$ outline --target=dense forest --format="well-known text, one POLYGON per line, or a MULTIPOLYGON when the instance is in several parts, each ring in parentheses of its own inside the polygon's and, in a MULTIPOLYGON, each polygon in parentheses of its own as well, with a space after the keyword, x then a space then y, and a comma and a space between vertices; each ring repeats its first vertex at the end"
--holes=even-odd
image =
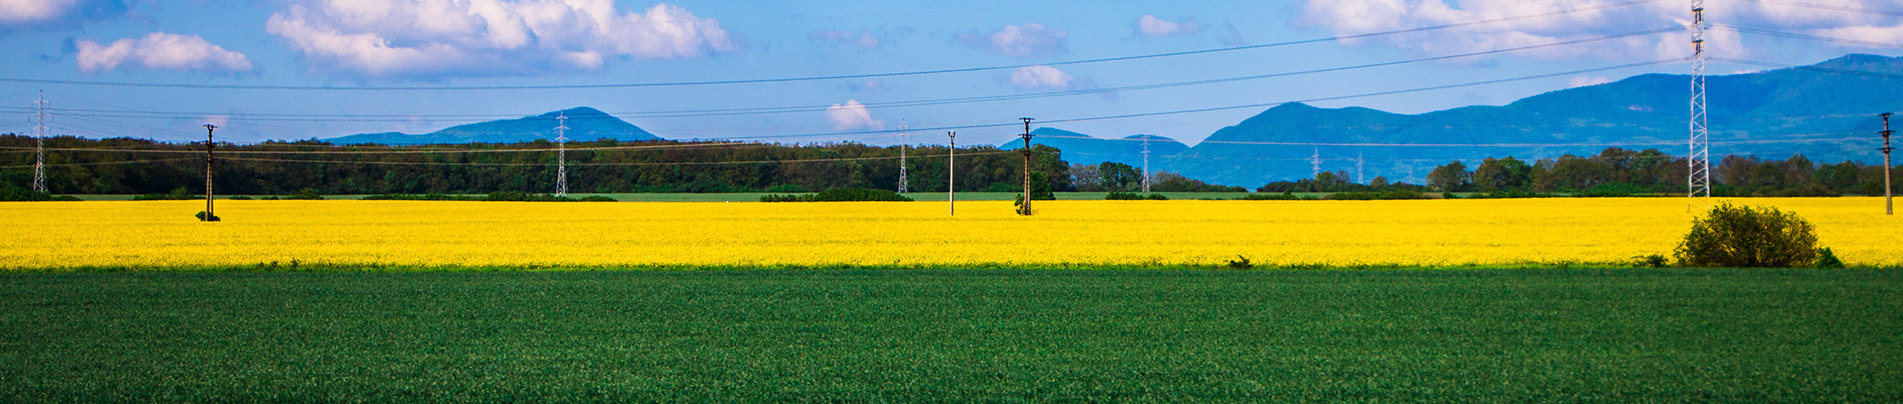
MULTIPOLYGON (((511 144, 470 144, 405 147, 346 145, 301 141, 240 145, 218 144, 214 180, 218 193, 237 195, 283 195, 310 188, 322 194, 483 193, 502 191, 549 193, 556 188, 556 145, 545 141, 511 144)), ((809 192, 832 188, 897 189, 900 148, 849 143, 792 146, 745 143, 698 143, 665 141, 621 142, 607 140, 567 143, 568 183, 571 193, 696 192, 809 192)), ((197 194, 204 190, 203 145, 164 144, 148 140, 120 138, 98 140, 69 137, 46 138, 47 185, 52 194, 140 194, 169 192, 181 188, 197 194)), ((1023 163, 1020 153, 984 146, 958 149, 956 180, 960 191, 1020 192, 1023 163)), ((31 182, 34 140, 30 137, 0 134, 0 187, 27 187, 31 182)), ((909 189, 922 192, 946 190, 947 147, 929 146, 909 149, 909 189)), ((1068 167, 1055 148, 1037 147, 1032 168, 1052 191, 1072 191, 1068 167)))
MULTIPOLYGON (((1687 159, 1651 149, 1636 151, 1610 147, 1598 155, 1588 156, 1565 155, 1555 159, 1541 159, 1529 162, 1510 157, 1485 159, 1472 166, 1458 160, 1439 166, 1428 175, 1425 185, 1392 183, 1380 176, 1359 184, 1346 172, 1325 172, 1312 179, 1272 183, 1258 188, 1258 192, 1338 192, 1404 190, 1450 192, 1517 193, 1676 194, 1686 192, 1687 159)), ((1817 164, 1798 154, 1783 160, 1733 155, 1718 160, 1710 172, 1714 194, 1720 196, 1805 196, 1882 195, 1884 174, 1882 166, 1847 161, 1831 164, 1817 164)), ((1903 172, 1892 166, 1893 187, 1903 182, 1903 172)))

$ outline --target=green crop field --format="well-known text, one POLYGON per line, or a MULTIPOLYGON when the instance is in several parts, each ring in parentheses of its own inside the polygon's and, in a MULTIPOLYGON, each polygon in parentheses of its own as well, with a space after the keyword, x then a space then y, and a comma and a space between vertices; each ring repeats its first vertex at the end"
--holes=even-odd
POLYGON ((1903 390, 1903 272, 1892 270, 1567 270, 1311 271, 766 271, 423 273, 255 273, 5 274, 0 284, 0 402, 328 402, 961 401, 1177 401, 1900 402, 1903 390))

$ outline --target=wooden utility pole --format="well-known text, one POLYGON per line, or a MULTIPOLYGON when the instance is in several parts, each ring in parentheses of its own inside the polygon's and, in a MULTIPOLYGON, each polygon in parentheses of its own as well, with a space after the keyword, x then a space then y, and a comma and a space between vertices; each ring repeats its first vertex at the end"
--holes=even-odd
POLYGON ((1893 132, 1890 128, 1889 121, 1892 114, 1887 112, 1879 115, 1883 120, 1884 129, 1880 133, 1883 138, 1884 144, 1881 150, 1884 154, 1884 161, 1883 166, 1886 215, 1893 215, 1892 191, 1891 186, 1892 182, 1891 175, 1893 168, 1890 156, 1893 149, 1890 144, 1890 139, 1893 132))
POLYGON ((205 221, 217 221, 216 217, 213 212, 213 167, 214 157, 213 153, 214 145, 213 133, 217 127, 211 124, 203 125, 207 130, 206 159, 206 170, 205 187, 206 203, 205 216, 200 220, 205 221))
POLYGON ((1033 194, 1032 190, 1031 173, 1031 160, 1032 158, 1030 124, 1035 118, 1024 117, 1019 119, 1024 123, 1025 132, 1022 136, 1024 143, 1021 153, 1024 158, 1023 185, 1023 198, 1019 214, 1028 216, 1032 214, 1031 203, 1033 194))
POLYGON ((956 148, 955 143, 955 131, 948 131, 949 144, 948 151, 948 207, 950 216, 955 216, 955 152, 956 148))

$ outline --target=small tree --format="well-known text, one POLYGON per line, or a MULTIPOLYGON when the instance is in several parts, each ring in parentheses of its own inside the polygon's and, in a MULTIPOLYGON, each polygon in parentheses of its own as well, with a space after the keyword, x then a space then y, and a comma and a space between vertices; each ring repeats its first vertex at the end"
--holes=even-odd
POLYGON ((1811 224, 1792 212, 1783 212, 1771 207, 1756 208, 1725 203, 1715 207, 1703 217, 1694 220, 1693 227, 1675 251, 1680 265, 1699 267, 1804 267, 1812 265, 1817 256, 1816 237, 1811 224))

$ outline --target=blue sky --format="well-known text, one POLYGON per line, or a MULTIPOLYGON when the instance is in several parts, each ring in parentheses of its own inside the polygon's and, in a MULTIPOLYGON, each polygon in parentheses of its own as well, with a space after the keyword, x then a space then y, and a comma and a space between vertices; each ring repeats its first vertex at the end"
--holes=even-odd
MULTIPOLYGON (((1319 69, 1521 47, 1682 26, 1688 1, 1544 0, 1473 0, 1117 1, 1059 0, 930 2, 829 1, 375 0, 142 1, 138 0, 0 0, 0 79, 307 87, 522 86, 768 79, 1019 65, 1012 69, 860 79, 641 88, 450 91, 336 91, 170 88, 0 82, 0 100, 16 118, 0 120, 0 132, 31 133, 24 108, 43 90, 56 109, 55 134, 144 137, 170 141, 196 140, 206 122, 218 123, 222 138, 241 142, 332 137, 365 132, 426 132, 457 124, 528 115, 576 106, 595 106, 667 138, 734 138, 835 133, 1015 122, 1021 115, 1050 120, 1281 102, 1587 69, 1686 56, 1688 36, 1680 31, 1473 57, 1298 76, 1143 90, 1093 92, 1089 90, 1319 69), (1582 8, 1586 11, 1437 30, 1277 47, 1101 63, 1061 64, 1067 61, 1233 47, 1426 27, 1582 8), (1080 91, 1082 95, 895 107, 893 102, 1080 91), (789 113, 661 117, 645 112, 806 106, 789 113), (378 115, 372 118, 268 114, 378 115)), ((1718 29, 1710 35, 1714 56, 1806 65, 1847 53, 1903 54, 1880 43, 1903 43, 1902 6, 1883 0, 1710 0, 1708 18, 1722 26, 1878 42, 1866 44, 1795 39, 1718 29)), ((1647 73, 1684 73, 1688 65, 1673 63, 1476 87, 1320 102, 1323 107, 1361 106, 1412 114, 1476 104, 1502 104, 1529 95, 1647 73)), ((1053 126, 1107 138, 1150 132, 1192 142, 1259 112, 1261 108, 1057 124, 1053 126)), ((1006 141, 1016 130, 1007 127, 960 130, 961 143, 1006 141)), ((874 133, 780 139, 896 143, 894 136, 874 133)), ((1713 64, 1712 73, 1751 71, 1761 66, 1713 64)), ((914 137, 913 142, 943 142, 940 131, 914 137)))

